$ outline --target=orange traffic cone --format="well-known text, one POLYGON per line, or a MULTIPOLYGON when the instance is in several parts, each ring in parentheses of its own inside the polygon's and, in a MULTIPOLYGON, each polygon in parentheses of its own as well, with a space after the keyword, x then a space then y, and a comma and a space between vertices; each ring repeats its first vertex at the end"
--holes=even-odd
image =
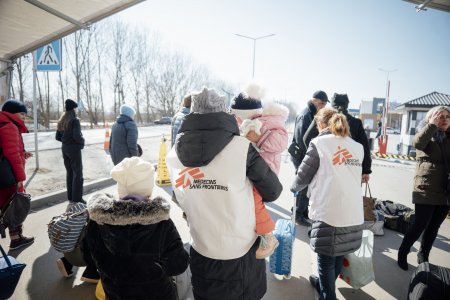
POLYGON ((107 154, 111 154, 109 152, 110 139, 110 135, 108 123, 106 123, 105 139, 104 142, 104 150, 107 154))

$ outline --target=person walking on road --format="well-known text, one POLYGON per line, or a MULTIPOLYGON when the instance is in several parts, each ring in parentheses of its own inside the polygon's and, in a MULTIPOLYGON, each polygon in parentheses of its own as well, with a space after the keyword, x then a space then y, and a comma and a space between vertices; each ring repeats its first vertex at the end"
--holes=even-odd
POLYGON ((254 202, 252 190, 254 185, 265 202, 275 201, 281 193, 282 186, 278 178, 247 139, 241 136, 236 120, 232 115, 227 113, 226 98, 218 95, 213 89, 204 88, 201 92, 192 94, 191 113, 185 117, 176 143, 166 157, 166 162, 175 194, 181 207, 186 214, 193 242, 190 252, 191 258, 190 263, 194 296, 196 300, 261 299, 264 295, 267 288, 265 260, 256 259, 256 250, 260 244, 255 229, 255 217, 254 202))
POLYGON ((171 146, 173 147, 174 143, 175 145, 176 136, 186 115, 190 113, 191 101, 191 95, 186 95, 188 96, 185 96, 182 102, 182 106, 179 111, 175 114, 172 120, 171 129, 171 146))
POLYGON ((170 205, 167 200, 160 197, 151 198, 154 184, 154 170, 152 164, 137 157, 126 158, 111 170, 111 176, 117 183, 118 199, 104 193, 96 193, 88 202, 88 210, 90 218, 87 228, 87 241, 93 258, 98 268, 105 293, 107 299, 113 300, 130 299, 154 299, 177 300, 177 292, 172 277, 183 273, 188 268, 189 258, 175 225, 170 218, 170 205))
POLYGON ((65 102, 65 111, 57 123, 56 140, 62 142, 62 152, 66 174, 67 196, 69 203, 78 202, 87 203, 82 199, 83 189, 83 168, 81 151, 84 147, 85 140, 84 139, 81 130, 80 122, 76 115, 75 109, 79 106, 76 102, 68 98, 65 102))
POLYGON ((109 148, 112 161, 116 165, 121 162, 124 158, 136 156, 140 156, 139 153, 137 141, 138 139, 138 130, 135 122, 134 117, 136 113, 133 107, 124 103, 120 108, 120 116, 116 120, 112 127, 109 148))
MULTIPOLYGON (((341 94, 335 93, 332 98, 331 105, 334 108, 339 112, 345 115, 350 129, 350 135, 353 140, 359 143, 363 146, 364 152, 364 158, 362 164, 362 182, 368 182, 370 178, 371 170, 372 158, 371 160, 370 146, 361 120, 354 117, 349 114, 348 111, 349 100, 347 94, 341 94)), ((307 146, 314 137, 318 136, 319 132, 316 122, 313 122, 308 129, 304 137, 304 142, 307 146)))
POLYGON ((411 246, 417 241, 422 233, 421 246, 417 256, 418 263, 427 262, 433 244, 437 236, 439 228, 444 221, 449 212, 450 204, 450 176, 449 172, 450 168, 450 135, 449 131, 450 121, 450 107, 446 106, 436 106, 427 113, 424 121, 418 126, 416 135, 413 140, 413 145, 416 150, 416 159, 418 162, 416 166, 416 171, 414 179, 412 201, 415 205, 415 218, 411 226, 404 236, 403 240, 399 248, 397 262, 401 269, 408 270, 407 256, 410 251, 411 246))
MULTIPOLYGON (((27 108, 22 102, 12 99, 5 102, 0 113, 0 154, 9 161, 15 178, 16 184, 11 186, 0 189, 0 210, 6 205, 11 197, 16 191, 25 192, 24 183, 26 178, 25 165, 25 160, 33 155, 29 152, 25 151, 24 145, 21 134, 29 132, 24 122, 27 112, 27 108)), ((13 250, 27 246, 34 242, 34 237, 26 237, 22 235, 23 229, 23 225, 13 228, 8 228, 11 241, 10 244, 10 249, 13 250)))
POLYGON ((361 190, 361 164, 363 160, 364 154, 362 145, 350 138, 350 130, 345 115, 332 108, 324 108, 316 114, 315 118, 319 132, 319 136, 313 139, 309 145, 306 155, 298 169, 296 177, 291 188, 291 192, 298 192, 309 185, 310 199, 310 216, 313 221, 310 233, 310 246, 317 255, 318 271, 319 277, 310 276, 310 281, 319 293, 321 300, 336 300, 335 282, 342 268, 343 256, 353 252, 361 246, 362 238, 363 208, 361 190))
MULTIPOLYGON (((311 123, 313 122, 314 116, 319 110, 326 106, 327 102, 329 102, 327 94, 323 91, 318 90, 314 93, 311 100, 308 101, 307 106, 296 118, 294 131, 293 140, 299 148, 300 156, 297 158, 291 155, 291 159, 294 165, 296 173, 306 153, 307 147, 303 140, 305 134, 311 123)), ((310 222, 308 218, 308 210, 309 200, 307 194, 309 188, 306 187, 297 194, 296 207, 296 219, 298 223, 305 226, 309 226, 310 222)))

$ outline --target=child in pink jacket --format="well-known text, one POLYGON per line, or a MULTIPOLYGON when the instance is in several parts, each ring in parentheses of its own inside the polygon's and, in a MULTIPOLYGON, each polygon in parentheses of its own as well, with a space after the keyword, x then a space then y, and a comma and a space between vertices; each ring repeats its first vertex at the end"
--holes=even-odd
MULTIPOLYGON (((241 134, 249 139, 262 157, 273 171, 278 175, 280 168, 281 154, 286 148, 288 144, 288 134, 285 125, 289 112, 285 106, 278 104, 270 104, 266 107, 262 109, 261 99, 263 95, 263 89, 255 83, 251 83, 246 87, 245 92, 239 94, 233 101, 231 108, 231 113, 234 114, 240 127, 241 134)), ((275 224, 271 218, 258 192, 254 187, 253 191, 255 203, 256 225, 256 231, 261 237, 261 243, 256 253, 257 259, 262 259, 271 255, 279 244, 272 232, 275 228, 275 224)))

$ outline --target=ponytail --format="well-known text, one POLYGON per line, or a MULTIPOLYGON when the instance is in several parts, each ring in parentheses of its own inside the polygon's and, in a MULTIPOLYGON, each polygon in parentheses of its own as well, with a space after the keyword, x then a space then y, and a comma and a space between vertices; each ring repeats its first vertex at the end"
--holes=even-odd
POLYGON ((328 126, 331 133, 337 136, 346 137, 350 135, 349 125, 348 124, 347 119, 345 115, 341 113, 337 113, 332 116, 328 122, 328 126))

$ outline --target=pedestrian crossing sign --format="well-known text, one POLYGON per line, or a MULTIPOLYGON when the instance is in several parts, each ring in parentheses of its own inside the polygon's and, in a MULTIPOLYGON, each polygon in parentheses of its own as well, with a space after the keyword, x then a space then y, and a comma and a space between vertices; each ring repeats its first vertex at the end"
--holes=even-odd
POLYGON ((36 71, 62 71, 62 64, 61 57, 62 59, 61 50, 61 40, 56 40, 47 45, 36 50, 36 71))

